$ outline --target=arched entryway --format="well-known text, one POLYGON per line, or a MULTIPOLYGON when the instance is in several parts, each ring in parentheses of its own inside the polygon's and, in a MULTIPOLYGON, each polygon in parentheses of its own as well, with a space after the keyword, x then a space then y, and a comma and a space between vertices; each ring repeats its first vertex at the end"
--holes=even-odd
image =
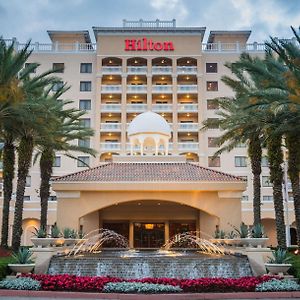
POLYGON ((22 222, 22 229, 23 233, 22 236, 22 240, 21 244, 25 246, 32 246, 31 238, 35 236, 34 235, 35 228, 39 228, 40 226, 40 222, 38 219, 32 218, 27 218, 29 219, 24 219, 22 222))
POLYGON ((188 231, 198 231, 198 235, 207 238, 212 237, 215 229, 219 222, 219 218, 187 205, 176 203, 170 201, 154 200, 135 200, 133 201, 116 204, 91 213, 82 217, 80 221, 84 231, 86 232, 99 228, 103 228, 110 229, 125 236, 129 241, 130 247, 137 248, 159 248, 170 238, 176 234, 188 231))

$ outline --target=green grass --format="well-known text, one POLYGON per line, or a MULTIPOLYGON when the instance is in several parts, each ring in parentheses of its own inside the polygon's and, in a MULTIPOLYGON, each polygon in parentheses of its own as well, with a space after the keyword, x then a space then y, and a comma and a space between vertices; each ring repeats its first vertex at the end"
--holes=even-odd
POLYGON ((7 265, 12 262, 13 262, 13 258, 9 256, 7 257, 0 257, 0 280, 4 278, 8 273, 9 275, 9 269, 7 265))

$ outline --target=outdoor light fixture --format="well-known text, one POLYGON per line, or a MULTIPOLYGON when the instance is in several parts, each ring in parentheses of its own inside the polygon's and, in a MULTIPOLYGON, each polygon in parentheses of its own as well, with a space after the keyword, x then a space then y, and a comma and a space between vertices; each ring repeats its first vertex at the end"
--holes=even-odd
POLYGON ((134 98, 137 99, 137 95, 134 95, 134 98))
POLYGON ((186 98, 190 98, 190 95, 187 95, 186 98))
POLYGON ((139 78, 136 76, 135 75, 134 80, 137 80, 139 78))
POLYGON ((136 64, 139 62, 136 60, 133 62, 136 64))
POLYGON ((166 78, 162 77, 161 76, 161 80, 164 80, 166 78))
POLYGON ((109 112, 108 117, 112 117, 112 114, 110 113, 109 112))
POLYGON ((165 98, 165 95, 161 95, 161 98, 165 98))
POLYGON ((109 136, 113 135, 111 134, 113 133, 108 133, 109 136))
POLYGON ((113 96, 111 95, 109 95, 110 100, 113 96))
POLYGON ((153 230, 154 226, 154 224, 145 224, 145 229, 149 230, 153 230))
POLYGON ((108 78, 111 80, 114 78, 111 76, 108 78))
POLYGON ((109 60, 110 65, 112 62, 112 60, 109 60))
POLYGON ((188 117, 191 115, 188 113, 185 115, 188 117))
POLYGON ((189 77, 187 75, 186 79, 189 80, 189 77))
POLYGON ((187 61, 188 65, 190 62, 188 59, 187 61))

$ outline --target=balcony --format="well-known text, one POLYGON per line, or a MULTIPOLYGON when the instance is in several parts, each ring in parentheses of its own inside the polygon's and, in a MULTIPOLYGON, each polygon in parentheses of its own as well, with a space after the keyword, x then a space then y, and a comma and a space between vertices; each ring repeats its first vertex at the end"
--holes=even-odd
POLYGON ((197 74, 197 67, 195 66, 178 66, 177 69, 177 74, 197 74))
POLYGON ((145 112, 147 109, 147 104, 127 104, 126 107, 127 112, 145 112))
POLYGON ((172 74, 172 67, 170 66, 153 66, 152 68, 152 72, 153 76, 155 74, 172 74))
POLYGON ((127 67, 127 73, 130 74, 147 74, 147 66, 131 66, 127 67))
POLYGON ((202 44, 202 51, 209 52, 236 52, 238 53, 243 51, 250 52, 264 52, 265 50, 265 44, 263 43, 259 43, 255 42, 252 44, 240 44, 239 42, 235 43, 223 43, 220 42, 216 43, 207 43, 202 44))
POLYGON ((127 85, 127 92, 130 93, 147 93, 147 85, 127 85))
POLYGON ((121 104, 101 104, 100 110, 102 111, 100 112, 121 112, 121 104))
POLYGON ((197 93, 198 91, 198 87, 195 83, 195 85, 178 85, 177 88, 178 93, 188 93, 186 92, 193 93, 197 93))
POLYGON ((198 104, 179 104, 178 107, 178 112, 198 112, 198 104))
POLYGON ((102 89, 101 92, 104 93, 122 93, 122 86, 120 85, 102 85, 102 89))
MULTIPOLYGON (((140 146, 137 145, 133 147, 133 151, 136 152, 140 151, 140 146)), ((126 150, 128 151, 132 150, 131 149, 130 143, 127 143, 126 146, 126 150)), ((172 150, 173 148, 173 143, 169 143, 169 150, 172 150)), ((159 150, 162 151, 163 151, 163 146, 160 146, 159 150)))
POLYGON ((182 142, 178 143, 178 150, 181 151, 198 151, 199 149, 199 143, 197 142, 182 142))
POLYGON ((100 151, 116 151, 121 150, 121 143, 110 142, 106 142, 104 143, 100 143, 100 151))
POLYGON ((199 131, 200 127, 199 128, 199 123, 179 123, 178 126, 178 131, 199 131))
POLYGON ((101 123, 100 126, 100 131, 105 131, 116 132, 121 131, 121 123, 101 123))
POLYGON ((118 66, 112 67, 108 67, 104 66, 106 67, 102 67, 102 74, 122 74, 122 69, 121 65, 119 68, 118 66))
POLYGON ((152 88, 152 92, 157 93, 172 93, 173 87, 172 85, 153 85, 152 88))
POLYGON ((172 112, 173 110, 173 105, 171 104, 153 104, 152 107, 152 111, 157 112, 172 112))

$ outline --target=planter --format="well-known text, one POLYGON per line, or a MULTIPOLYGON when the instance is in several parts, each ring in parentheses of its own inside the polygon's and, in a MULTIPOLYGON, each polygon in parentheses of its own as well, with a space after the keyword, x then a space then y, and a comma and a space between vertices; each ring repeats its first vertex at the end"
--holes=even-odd
POLYGON ((265 267, 268 269, 269 273, 269 274, 273 275, 277 274, 282 275, 287 272, 292 265, 290 264, 279 264, 265 263, 265 267))
POLYGON ((209 241, 214 244, 218 244, 221 245, 219 244, 224 245, 225 244, 225 240, 227 239, 221 239, 213 238, 215 239, 210 239, 209 241))
POLYGON ((241 244, 241 239, 237 238, 235 239, 225 239, 224 241, 226 245, 237 246, 241 244))
POLYGON ((264 246, 269 239, 270 238, 242 238, 241 241, 242 244, 246 246, 258 247, 259 248, 264 246))
POLYGON ((31 238, 31 242, 33 243, 35 247, 48 247, 53 244, 55 239, 53 238, 31 238))
POLYGON ((61 238, 54 238, 54 240, 52 244, 53 246, 60 247, 64 245, 65 239, 60 237, 61 238))
POLYGON ((18 273, 29 273, 34 269, 35 265, 36 264, 8 264, 8 266, 13 272, 18 273))
POLYGON ((67 246, 72 246, 76 244, 77 243, 77 239, 73 238, 65 238, 64 241, 64 245, 67 246))

